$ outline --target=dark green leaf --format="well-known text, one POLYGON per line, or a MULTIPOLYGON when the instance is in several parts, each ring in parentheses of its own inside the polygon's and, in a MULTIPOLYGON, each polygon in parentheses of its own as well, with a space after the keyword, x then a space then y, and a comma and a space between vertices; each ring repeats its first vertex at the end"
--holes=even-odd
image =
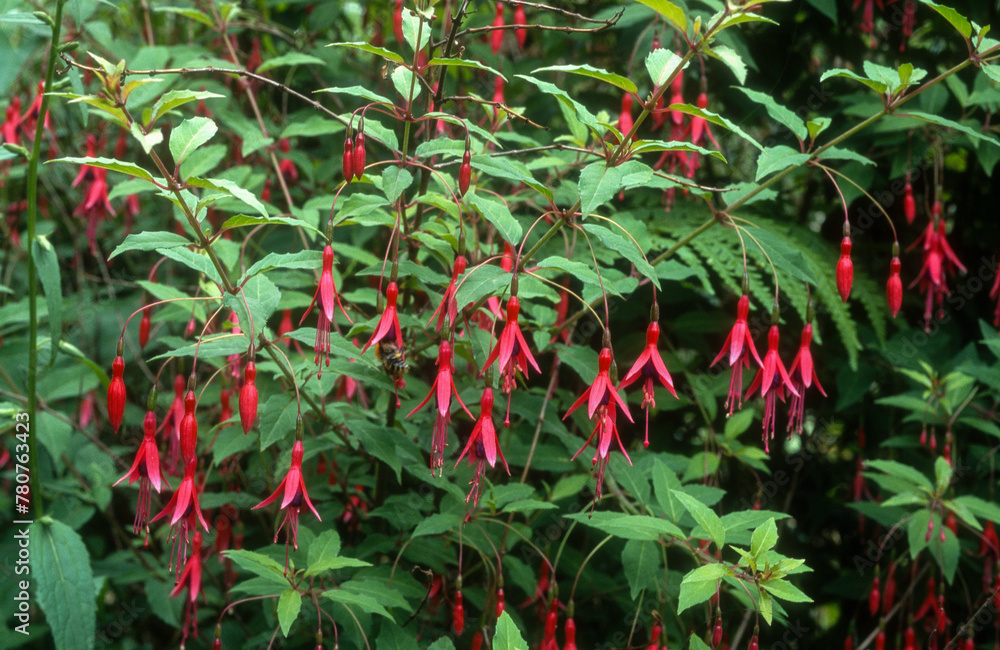
POLYGON ((291 627, 300 613, 302 597, 298 590, 290 589, 283 591, 279 598, 277 606, 277 616, 283 635, 287 637, 291 627))
POLYGON ((56 650, 86 650, 93 647, 96 624, 96 597, 89 553, 80 536, 64 523, 46 517, 28 527, 16 526, 12 533, 15 538, 25 532, 23 539, 31 541, 31 559, 32 591, 46 617, 56 650))
POLYGON ((62 290, 60 270, 58 257, 47 237, 38 235, 34 243, 34 257, 37 275, 44 291, 48 310, 47 318, 50 332, 52 353, 50 358, 49 365, 53 365, 55 361, 62 331, 62 290))
POLYGON ((153 177, 149 172, 135 164, 130 162, 124 162, 109 158, 97 157, 99 158, 83 157, 66 157, 48 161, 49 163, 58 162, 64 162, 87 165, 95 167, 105 168, 111 171, 115 171, 148 181, 153 181, 153 177))

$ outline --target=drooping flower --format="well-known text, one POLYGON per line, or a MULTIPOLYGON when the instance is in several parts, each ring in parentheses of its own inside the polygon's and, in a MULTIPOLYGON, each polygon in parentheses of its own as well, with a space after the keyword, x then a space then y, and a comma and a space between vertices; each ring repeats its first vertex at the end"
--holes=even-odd
MULTIPOLYGON (((865 3, 862 14, 862 20, 859 28, 862 33, 869 34, 873 33, 874 25, 874 13, 873 2, 877 3, 880 10, 884 9, 882 0, 854 0, 852 11, 857 10, 862 1, 865 3)), ((870 45, 874 48, 875 40, 873 34, 870 40, 870 45)))
POLYGON ((913 188, 910 179, 910 173, 907 171, 904 189, 904 198, 903 202, 904 210, 904 215, 908 224, 912 224, 916 215, 916 204, 913 193, 913 188))
POLYGON ((730 332, 722 349, 711 365, 718 363, 728 353, 728 361, 732 371, 729 391, 725 405, 729 410, 729 416, 733 414, 737 401, 742 408, 742 369, 750 365, 749 355, 751 354, 759 367, 763 365, 755 348, 747 323, 749 307, 749 298, 745 286, 744 291, 738 303, 737 316, 736 322, 730 332))
POLYGON ((780 338, 777 323, 777 310, 772 314, 772 323, 768 336, 768 349, 760 369, 748 388, 745 399, 749 399, 752 394, 759 389, 761 397, 765 399, 765 412, 763 422, 763 437, 765 444, 765 452, 769 454, 769 441, 773 438, 775 425, 776 398, 780 398, 784 403, 786 390, 794 396, 801 398, 801 394, 793 384, 783 363, 780 358, 778 350, 780 338))
MULTIPOLYGON (((107 169, 88 165, 82 165, 80 170, 70 187, 75 187, 84 182, 84 198, 73 213, 84 217, 87 221, 87 236, 92 254, 96 254, 96 231, 98 222, 113 214, 114 210, 109 199, 109 190, 107 182, 107 169)), ((89 134, 86 141, 86 157, 97 158, 97 140, 95 135, 89 134)))
POLYGON ((121 354, 122 348, 121 342, 119 342, 119 352, 113 362, 112 369, 112 378, 109 384, 107 396, 107 405, 109 416, 109 420, 115 433, 117 433, 122 423, 126 401, 126 388, 123 380, 124 362, 123 358, 121 354))
POLYGON ((647 327, 646 347, 618 386, 619 390, 624 389, 639 379, 643 379, 643 398, 642 407, 646 413, 646 420, 644 446, 648 448, 648 428, 649 408, 655 408, 654 379, 656 379, 676 398, 677 396, 672 379, 663 361, 657 348, 657 344, 660 330, 658 324, 655 320, 647 327))
POLYGON ((9 143, 15 145, 20 144, 20 137, 19 133, 21 101, 20 97, 15 96, 10 101, 6 109, 5 116, 5 120, 0 127, 0 135, 5 143, 9 143))
POLYGON ((437 375, 427 396, 405 417, 409 417, 426 405, 433 395, 435 399, 436 409, 436 415, 432 440, 431 466, 432 474, 436 473, 440 476, 443 470, 443 461, 445 448, 447 444, 447 436, 450 419, 450 408, 452 394, 456 398, 465 412, 472 418, 472 414, 462 401, 453 379, 452 347, 448 341, 442 341, 439 348, 437 375))
POLYGON ((398 345, 402 342, 401 330, 397 312, 398 288, 396 282, 389 282, 386 291, 386 305, 378 323, 370 338, 362 349, 362 355, 371 346, 383 340, 394 342, 398 345))
POLYGON ((845 233, 841 243, 841 255, 836 268, 836 282, 839 294, 845 304, 849 297, 851 291, 853 280, 853 265, 850 254, 851 254, 852 243, 848 233, 847 226, 845 223, 845 233))
POLYGON ((180 458, 180 424, 184 415, 184 391, 186 384, 184 377, 178 373, 174 381, 174 399, 164 421, 164 429, 168 451, 168 470, 172 475, 176 475, 177 465, 180 458))
POLYGON ((527 367, 529 362, 536 372, 541 372, 539 367, 532 355, 525 339, 520 330, 518 319, 519 315, 519 301, 516 295, 512 295, 508 300, 506 307, 506 323, 496 344, 485 362, 481 375, 491 366, 494 361, 499 361, 499 368, 502 378, 502 391, 508 394, 507 413, 505 417, 505 425, 509 425, 509 416, 510 394, 515 384, 515 371, 520 370, 523 376, 527 377, 527 367))
POLYGON ((286 155, 279 162, 279 170, 286 178, 293 182, 298 180, 298 171, 292 159, 286 156, 290 153, 290 143, 288 138, 282 138, 279 142, 279 149, 281 153, 286 155))
MULTIPOLYGON (((321 354, 324 358, 326 366, 329 366, 330 334, 330 328, 336 313, 336 308, 339 307, 344 316, 349 322, 353 322, 341 303, 336 288, 333 276, 334 253, 331 244, 327 243, 323 252, 323 259, 320 280, 312 301, 300 320, 300 325, 318 301, 320 307, 317 325, 314 363, 319 367, 321 354)), ((317 374, 321 377, 322 367, 317 374)))
MULTIPOLYGON (((500 264, 501 269, 506 273, 510 273, 513 268, 513 250, 509 243, 504 242, 504 251, 501 257, 500 264)), ((503 315, 499 300, 496 296, 490 295, 487 300, 487 307, 490 313, 496 318, 502 319, 503 315)), ((487 323, 485 329, 489 330, 489 326, 488 321, 483 321, 487 323)))
POLYGON ((180 441, 181 457, 186 465, 196 459, 197 436, 198 430, 197 420, 194 413, 196 405, 196 398, 193 390, 189 389, 185 395, 184 402, 184 414, 180 422, 180 441))
POLYGON ((634 120, 631 113, 633 101, 631 93, 626 93, 622 96, 620 114, 617 126, 623 138, 630 132, 634 124, 634 120))
POLYGON ((947 285, 947 275, 953 275, 959 270, 964 273, 968 271, 957 257, 947 240, 945 222, 941 215, 942 209, 940 201, 935 201, 932 210, 932 217, 923 233, 907 250, 911 250, 922 241, 923 262, 920 272, 911 284, 910 288, 919 284, 919 290, 925 294, 925 329, 929 331, 934 304, 938 304, 939 318, 943 318, 943 298, 951 293, 947 285))
POLYGON ((158 494, 166 481, 162 476, 159 455, 155 439, 156 431, 156 420, 155 413, 151 410, 146 413, 144 424, 144 437, 140 445, 134 461, 128 472, 112 485, 115 487, 127 478, 130 485, 138 480, 140 484, 140 494, 132 532, 138 536, 139 531, 145 529, 147 535, 143 545, 148 546, 148 525, 150 512, 151 486, 158 494))
MULTIPOLYGON (((514 17, 514 25, 527 25, 527 19, 526 14, 522 4, 517 4, 515 8, 514 17)), ((527 29, 524 27, 519 27, 515 29, 515 35, 519 48, 523 49, 525 45, 527 36, 527 29)))
POLYGON ((503 2, 497 2, 495 9, 495 17, 491 27, 495 28, 490 32, 490 41, 491 49, 494 55, 498 54, 503 41, 504 31, 503 2))
POLYGON ((467 263, 464 255, 457 255, 454 261, 452 277, 446 289, 439 305, 428 322, 428 327, 437 317, 437 323, 434 330, 439 332, 447 315, 450 324, 453 329, 456 323, 458 308, 456 298, 457 278, 465 272, 467 263))
POLYGON ((176 560, 176 565, 178 572, 187 557, 187 548, 191 532, 195 530, 200 523, 205 532, 209 532, 209 528, 200 508, 196 483, 197 458, 192 458, 186 465, 182 480, 165 508, 150 521, 154 522, 170 514, 169 525, 175 529, 169 537, 172 541, 171 564, 176 560))
POLYGON ((798 394, 792 394, 787 431, 801 434, 803 426, 805 390, 811 387, 814 381, 817 388, 825 398, 826 394, 817 377, 810 347, 813 333, 811 319, 812 309, 811 304, 807 309, 807 321, 801 334, 800 347, 788 371, 789 377, 798 394))
POLYGON ((174 588, 170 593, 170 597, 178 597, 186 587, 188 593, 185 604, 185 620, 181 644, 182 649, 190 630, 194 638, 198 637, 197 624, 197 599, 201 591, 202 563, 202 549, 203 539, 200 531, 195 531, 192 541, 191 552, 174 588))
POLYGON ((492 388, 486 387, 482 393, 480 415, 461 454, 456 461, 455 466, 468 454, 468 465, 476 464, 475 475, 470 483, 472 487, 466 501, 473 498, 473 508, 477 506, 481 488, 481 481, 487 462, 491 468, 495 466, 498 455, 503 464, 509 476, 509 469, 499 444, 492 416, 494 397, 492 388))
POLYGON ((897 242, 893 244, 893 256, 890 262, 890 276, 887 282, 886 289, 887 303, 892 317, 895 318, 901 308, 902 296, 902 287, 900 275, 901 263, 898 256, 899 247, 897 242))
POLYGON ((244 383, 240 391, 239 404, 241 423, 245 434, 247 434, 253 425, 257 415, 258 403, 258 392, 255 385, 256 369, 254 361, 249 361, 246 366, 244 372, 244 383))
POLYGON ((311 502, 302 474, 302 463, 304 452, 302 440, 296 440, 291 453, 291 463, 287 473, 273 494, 251 509, 257 509, 266 507, 282 496, 281 508, 286 510, 285 518, 274 535, 275 543, 281 530, 287 523, 288 527, 286 534, 286 564, 285 569, 287 573, 287 548, 289 541, 293 548, 297 549, 297 534, 299 514, 304 503, 319 521, 323 521, 311 502))

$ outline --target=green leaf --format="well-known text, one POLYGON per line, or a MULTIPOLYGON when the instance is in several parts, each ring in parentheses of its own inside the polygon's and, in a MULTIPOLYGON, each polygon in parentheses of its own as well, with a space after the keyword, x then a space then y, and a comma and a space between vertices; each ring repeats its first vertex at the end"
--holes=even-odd
POLYGON ((362 86, 350 86, 348 87, 332 87, 320 89, 314 92, 323 92, 353 96, 359 97, 370 102, 376 102, 390 105, 394 102, 383 96, 373 92, 367 88, 362 86))
POLYGON ((719 550, 724 546, 726 537, 725 529, 720 518, 706 505, 694 497, 680 490, 671 490, 671 496, 679 501, 688 511, 699 525, 703 528, 713 541, 719 550))
POLYGON ((637 540, 629 540, 624 546, 621 557, 623 569, 630 588, 630 596, 632 600, 636 599, 641 591, 645 589, 656 589, 658 582, 657 578, 662 572, 659 551, 655 544, 649 542, 637 540))
POLYGON ((410 186, 414 180, 412 174, 408 171, 395 166, 390 166, 383 171, 382 178, 382 187, 387 199, 390 204, 395 203, 399 198, 410 186))
MULTIPOLYGON (((216 178, 190 178, 186 181, 193 186, 214 190, 235 198, 244 203, 256 211, 265 219, 269 218, 266 207, 262 204, 255 194, 241 187, 236 183, 228 179, 216 178)), ((173 135, 170 143, 173 144, 173 135)))
POLYGON ((493 650, 528 650, 528 646, 519 630, 508 613, 505 610, 497 620, 496 629, 492 644, 493 650))
POLYGON ((745 83, 747 72, 747 68, 741 56, 729 47, 722 45, 718 45, 708 50, 709 55, 723 62, 733 73, 741 85, 745 83))
POLYGON ((642 4, 648 6, 674 25, 682 34, 686 34, 687 30, 687 21, 684 11, 674 3, 667 0, 637 0, 642 4))
POLYGON ((300 593, 293 589, 288 589, 283 592, 279 598, 277 608, 277 616, 283 635, 287 637, 291 627, 300 613, 302 599, 300 593))
POLYGON ((456 300, 460 310, 469 305, 487 296, 496 295, 510 284, 512 276, 496 265, 481 265, 471 269, 461 276, 459 280, 460 284, 456 293, 456 300))
POLYGON ((656 272, 647 260, 643 257, 642 252, 633 241, 601 225, 590 223, 581 225, 583 229, 588 233, 595 236, 604 246, 619 253, 635 266, 637 270, 652 281, 659 290, 660 284, 656 272))
POLYGON ((26 529, 16 524, 10 535, 31 542, 31 558, 32 592, 46 617, 56 650, 84 650, 94 647, 96 620, 95 586, 89 553, 80 536, 66 524, 46 516, 26 529))
POLYGON ((712 650, 712 648, 703 640, 699 637, 697 633, 692 632, 689 638, 688 650, 712 650))
POLYGON ((339 557, 341 546, 341 540, 339 535, 336 530, 331 529, 323 532, 316 537, 311 543, 309 547, 307 559, 307 564, 311 566, 329 558, 339 557))
POLYGON ((422 88, 420 83, 416 82, 414 73, 409 69, 400 65, 394 69, 390 76, 394 87, 403 100, 411 102, 417 99, 421 92, 422 88))
POLYGON ((663 535, 685 539, 686 537, 680 528, 666 520, 644 515, 630 515, 619 513, 598 511, 590 514, 584 513, 566 514, 567 518, 598 529, 604 532, 624 539, 646 541, 657 541, 663 535))
POLYGON ((304 250, 294 253, 268 253, 251 266, 241 280, 241 284, 257 274, 274 268, 297 269, 310 269, 314 270, 320 268, 322 263, 322 252, 318 250, 304 250))
POLYGON ((922 3, 932 8, 952 25, 965 39, 969 39, 972 34, 972 30, 970 22, 956 10, 950 7, 936 3, 931 0, 921 0, 922 3))
POLYGON ((713 562, 698 567, 687 573, 682 580, 682 584, 704 581, 710 581, 714 583, 730 573, 729 569, 723 563, 713 562))
POLYGON ((645 61, 645 65, 655 88, 658 88, 669 82, 672 77, 680 73, 679 67, 682 63, 683 59, 671 50, 664 48, 659 48, 650 52, 645 61))
POLYGON ((495 69, 475 60, 469 60, 454 58, 440 58, 436 57, 427 62, 426 66, 446 66, 469 67, 489 72, 494 75, 502 78, 507 81, 506 77, 495 69))
POLYGON ((288 586, 289 582, 284 573, 284 568, 274 560, 264 555, 243 549, 237 550, 236 549, 224 551, 225 556, 243 569, 263 578, 276 585, 288 586))
POLYGON ((797 279, 815 286, 819 284, 818 280, 801 252, 790 248, 783 241, 768 230, 757 227, 747 227, 746 232, 751 235, 764 250, 774 265, 779 269, 797 279))
POLYGON ((696 116, 701 117, 712 123, 720 126, 729 130, 760 150, 765 148, 748 134, 739 127, 728 119, 710 111, 686 104, 679 103, 677 104, 671 104, 668 109, 696 116))
POLYGON ((271 445, 288 437, 295 429, 298 412, 296 401, 293 395, 278 393, 270 397, 264 405, 260 412, 259 423, 261 433, 260 446, 262 452, 271 445))
MULTIPOLYGON (((387 60, 400 65, 405 64, 401 56, 391 51, 381 47, 377 47, 364 42, 349 42, 345 43, 332 43, 326 47, 345 47, 365 51, 379 56, 387 60)), ((330 91, 329 88, 324 91, 330 91)))
POLYGON ((274 68, 288 66, 311 65, 326 65, 326 62, 318 57, 300 52, 291 52, 266 60, 257 68, 256 72, 261 73, 274 68))
POLYGON ((1000 141, 988 135, 977 129, 945 118, 940 116, 918 111, 899 112, 895 115, 915 118, 925 121, 956 130, 966 135, 975 140, 981 141, 996 146, 1000 146, 1000 141))
POLYGON ((141 145, 145 153, 149 154, 153 147, 161 143, 163 139, 163 133, 159 130, 154 130, 147 134, 142 132, 141 128, 137 122, 133 122, 130 127, 130 133, 141 145))
POLYGON ((522 227, 513 216, 507 206, 500 199, 484 194, 475 192, 467 196, 469 203, 474 207, 497 229, 504 241, 513 245, 520 243, 522 235, 522 227))
POLYGON ((222 230, 233 228, 255 226, 263 224, 282 224, 304 229, 319 235, 323 234, 318 228, 297 218, 282 216, 270 216, 268 217, 244 215, 240 214, 232 217, 225 221, 219 229, 222 230))
POLYGON ((869 60, 863 61, 863 68, 868 78, 887 88, 888 92, 894 92, 898 90, 901 85, 899 79, 899 72, 889 67, 877 64, 869 60))
POLYGON ((846 69, 838 68, 826 71, 820 78, 820 83, 831 77, 840 77, 859 82, 867 86, 879 94, 884 94, 887 90, 886 85, 861 76, 854 72, 846 69))
POLYGON ((428 45, 431 33, 431 29, 428 23, 419 15, 417 11, 404 11, 402 27, 405 41, 410 47, 412 52, 418 52, 428 45))
POLYGON ((617 87, 628 93, 636 93, 638 89, 632 81, 625 77, 596 68, 587 64, 579 65, 561 65, 544 67, 533 70, 531 74, 536 74, 543 71, 566 72, 600 80, 617 87))
POLYGON ((152 108, 149 121, 145 124, 147 128, 151 126, 161 117, 170 111, 180 106, 190 102, 203 100, 213 98, 221 98, 225 96, 214 93, 205 91, 181 90, 173 90, 165 93, 159 98, 152 108))
POLYGON ((871 469, 878 470, 912 485, 915 487, 924 488, 929 492, 933 492, 933 487, 929 479, 923 474, 910 466, 891 460, 870 460, 865 463, 865 469, 871 469))
POLYGON ((218 127, 214 121, 206 117, 197 116, 185 120, 171 131, 169 147, 175 165, 179 165, 192 153, 199 147, 204 144, 216 134, 218 127))
POLYGON ((801 166, 811 158, 811 154, 798 152, 786 145, 779 145, 762 150, 757 159, 757 168, 756 181, 760 181, 772 173, 781 171, 790 167, 801 166))
POLYGON ((935 462, 935 494, 942 495, 949 485, 953 475, 953 469, 951 463, 947 461, 944 457, 938 457, 935 462))
POLYGON ((157 248, 156 251, 162 255, 178 262, 197 272, 204 274, 218 284, 222 285, 222 280, 216 268, 208 257, 199 253, 180 247, 175 247, 171 248, 157 248))
POLYGON ((758 604, 761 615, 769 625, 772 623, 773 615, 772 611, 773 609, 773 602, 768 592, 760 591, 758 604))
POLYGON ((119 161, 114 159, 101 157, 97 158, 87 157, 65 157, 49 161, 49 163, 62 162, 81 164, 107 169, 111 171, 115 171, 148 181, 154 181, 153 176, 146 170, 133 163, 119 161))
MULTIPOLYGON (((374 597, 364 594, 353 592, 345 589, 343 584, 340 588, 329 590, 323 593, 323 596, 334 602, 351 607, 356 607, 370 614, 377 614, 387 618, 391 621, 396 622, 391 614, 374 597)), ((350 584, 350 582, 344 584, 350 584)))
POLYGON ((773 549, 777 542, 778 538, 776 524, 774 518, 770 518, 754 530, 751 540, 750 552, 754 559, 759 562, 763 554, 773 549))
POLYGON ((713 580, 684 581, 680 586, 678 601, 678 614, 693 606, 700 604, 708 600, 717 593, 717 583, 713 580))
POLYGON ((455 513, 436 513, 422 519, 411 534, 411 538, 433 535, 439 535, 455 528, 461 525, 462 516, 455 513))
POLYGON ((752 101, 763 106, 770 117, 790 130, 800 140, 805 140, 809 135, 808 130, 803 120, 790 110, 778 104, 771 95, 763 93, 743 87, 737 88, 742 92, 752 101))
POLYGON ((55 361, 62 331, 62 290, 60 269, 58 257, 47 237, 39 235, 33 243, 34 259, 37 275, 44 290, 48 312, 47 318, 51 340, 52 353, 50 357, 49 366, 53 365, 55 361))

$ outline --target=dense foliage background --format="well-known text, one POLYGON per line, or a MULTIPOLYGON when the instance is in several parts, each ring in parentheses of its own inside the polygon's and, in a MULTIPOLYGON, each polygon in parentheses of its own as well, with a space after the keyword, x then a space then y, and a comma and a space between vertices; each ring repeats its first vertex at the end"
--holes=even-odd
POLYGON ((1000 440, 997 185, 998 42, 986 31, 1000 7, 997 2, 829 1, 654 0, 547 4, 487 1, 323 2, 0 2, 0 139, 0 405, 2 508, 11 521, 31 518, 30 574, 18 573, 19 524, 0 538, 1 645, 6 648, 279 647, 656 647, 985 648, 1000 644, 994 455, 1000 440), (761 359, 730 347, 742 294, 749 296, 747 331, 761 359), (802 331, 811 327, 815 382, 803 380, 802 331), (801 432, 786 424, 798 390, 804 394, 801 432), (677 397, 648 359, 661 354, 677 397), (895 242, 899 248, 899 291, 889 278, 895 242), (789 381, 774 365, 773 332, 789 381), (731 389, 731 362, 747 370, 731 389), (847 219, 850 269, 841 255, 847 219), (660 334, 646 349, 652 317, 660 334))

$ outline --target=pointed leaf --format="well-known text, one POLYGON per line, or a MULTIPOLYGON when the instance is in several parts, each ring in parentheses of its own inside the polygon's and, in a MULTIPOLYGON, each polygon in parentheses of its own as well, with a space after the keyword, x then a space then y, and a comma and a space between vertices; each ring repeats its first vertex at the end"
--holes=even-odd
POLYGON ((172 130, 170 138, 169 146, 175 165, 179 165, 195 150, 213 137, 219 129, 214 121, 206 117, 190 117, 172 130))
POLYGON ((282 593, 278 600, 277 609, 277 616, 283 635, 287 637, 291 627, 298 616, 301 608, 302 597, 300 593, 293 589, 288 589, 282 593))
POLYGON ((551 66, 535 69, 532 74, 545 71, 562 72, 567 72, 600 80, 617 87, 629 93, 636 93, 638 89, 634 83, 627 78, 620 75, 602 70, 586 64, 580 65, 563 65, 551 66))

